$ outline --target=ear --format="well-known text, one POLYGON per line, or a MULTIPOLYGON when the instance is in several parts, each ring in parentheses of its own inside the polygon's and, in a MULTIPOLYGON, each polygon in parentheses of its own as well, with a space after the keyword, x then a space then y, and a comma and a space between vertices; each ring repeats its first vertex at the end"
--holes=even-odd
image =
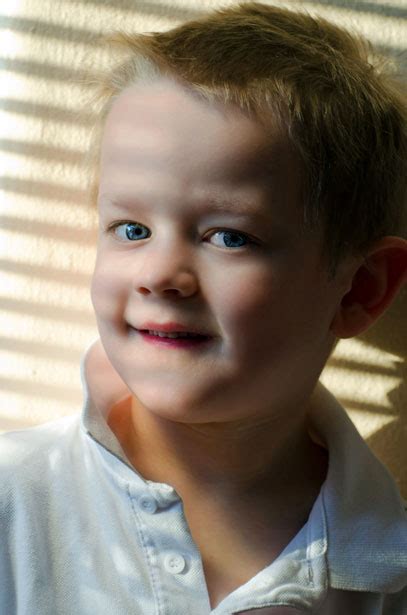
POLYGON ((358 335, 370 327, 390 305, 399 290, 407 280, 407 241, 399 237, 387 236, 378 241, 366 255, 363 262, 352 276, 349 283, 350 289, 342 298, 331 324, 330 330, 339 338, 348 338, 358 335))

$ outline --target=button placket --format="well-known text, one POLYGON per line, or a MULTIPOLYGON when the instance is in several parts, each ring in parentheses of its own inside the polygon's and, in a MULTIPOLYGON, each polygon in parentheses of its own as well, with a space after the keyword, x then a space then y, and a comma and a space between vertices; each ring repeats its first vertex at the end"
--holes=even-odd
POLYGON ((163 610, 161 615, 170 615, 189 612, 189 605, 194 603, 194 612, 200 615, 208 614, 210 609, 200 555, 189 531, 184 515, 182 501, 173 489, 163 489, 161 485, 147 485, 131 485, 128 490, 135 521, 143 550, 146 570, 151 577, 156 598, 162 604, 171 604, 171 610, 163 610), (150 513, 154 508, 158 514, 150 513), (153 501, 153 507, 149 502, 153 501))

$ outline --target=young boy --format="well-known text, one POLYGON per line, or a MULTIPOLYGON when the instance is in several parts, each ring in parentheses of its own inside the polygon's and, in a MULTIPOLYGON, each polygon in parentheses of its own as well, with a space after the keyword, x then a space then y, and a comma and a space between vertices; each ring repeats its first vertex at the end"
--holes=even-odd
POLYGON ((317 381, 336 341, 363 332, 384 312, 407 277, 407 242, 398 236, 405 202, 406 110, 394 84, 367 62, 362 42, 321 19, 253 2, 217 12, 164 33, 119 36, 127 57, 104 80, 98 206, 100 225, 97 258, 91 291, 100 337, 87 351, 81 367, 86 401, 81 415, 1 436, 1 474, 0 613, 7 615, 149 614, 172 615, 213 613, 399 615, 407 612, 407 523, 403 502, 389 473, 372 454, 337 401, 317 381))

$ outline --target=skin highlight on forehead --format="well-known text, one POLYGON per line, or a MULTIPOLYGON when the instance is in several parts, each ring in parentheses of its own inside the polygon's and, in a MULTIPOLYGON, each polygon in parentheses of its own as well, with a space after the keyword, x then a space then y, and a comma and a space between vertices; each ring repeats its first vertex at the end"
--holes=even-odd
POLYGON ((230 172, 231 176, 246 173, 255 174, 264 173, 268 175, 278 172, 281 158, 289 156, 294 160, 294 152, 289 147, 287 136, 276 126, 270 126, 267 132, 264 125, 248 117, 239 109, 230 105, 211 105, 206 101, 198 99, 189 91, 170 81, 160 81, 147 87, 133 86, 126 89, 116 100, 106 121, 104 140, 109 140, 110 151, 102 154, 108 161, 111 156, 124 163, 129 149, 135 154, 133 142, 126 147, 129 122, 136 123, 139 137, 138 142, 140 146, 140 162, 158 154, 165 160, 169 154, 174 155, 174 146, 182 141, 184 148, 178 152, 180 162, 186 158, 190 163, 188 141, 192 146, 197 143, 208 151, 215 162, 220 158, 222 162, 221 169, 222 173, 230 172), (238 120, 239 131, 235 129, 238 120), (227 159, 223 156, 227 150, 227 159))

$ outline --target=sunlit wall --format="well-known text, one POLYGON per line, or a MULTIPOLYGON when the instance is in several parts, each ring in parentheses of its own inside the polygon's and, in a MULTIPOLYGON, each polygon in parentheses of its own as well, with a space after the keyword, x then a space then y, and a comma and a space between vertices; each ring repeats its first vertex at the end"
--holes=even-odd
MULTIPOLYGON (((88 202, 83 156, 88 146, 94 111, 85 104, 89 91, 79 82, 86 69, 103 66, 108 60, 106 50, 92 43, 92 35, 118 28, 142 31, 165 29, 210 8, 235 3, 212 0, 145 1, 135 0, 7 0, 0 4, 0 431, 18 429, 81 411, 79 364, 83 351, 97 335, 89 294, 89 282, 95 255, 95 213, 88 202)), ((359 338, 341 342, 324 373, 323 380, 344 404, 359 429, 399 482, 403 492, 407 497, 407 418, 406 359, 407 337, 406 312, 407 296, 404 292, 389 312, 371 331, 359 338)), ((364 34, 381 49, 396 58, 402 71, 406 72, 406 38, 407 1, 374 1, 322 0, 318 2, 270 2, 292 7, 301 6, 364 34)))

